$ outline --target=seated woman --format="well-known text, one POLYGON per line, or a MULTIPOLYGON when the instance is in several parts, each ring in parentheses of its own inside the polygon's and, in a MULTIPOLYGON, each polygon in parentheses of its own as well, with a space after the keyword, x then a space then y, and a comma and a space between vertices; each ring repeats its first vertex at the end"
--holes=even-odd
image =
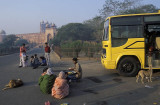
POLYGON ((60 72, 58 77, 56 79, 52 89, 52 94, 51 94, 54 98, 61 99, 65 97, 69 94, 69 86, 66 79, 65 80, 66 77, 64 72, 60 72))
POLYGON ((51 93, 51 90, 55 81, 56 77, 56 75, 54 75, 53 70, 50 68, 48 68, 46 74, 40 76, 38 84, 40 85, 40 91, 41 89, 42 93, 49 94, 51 93))

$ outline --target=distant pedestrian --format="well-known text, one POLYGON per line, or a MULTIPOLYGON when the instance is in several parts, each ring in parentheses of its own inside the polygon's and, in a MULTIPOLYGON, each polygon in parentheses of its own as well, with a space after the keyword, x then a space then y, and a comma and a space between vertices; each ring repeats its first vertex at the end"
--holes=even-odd
POLYGON ((47 41, 45 44, 45 57, 47 62, 47 66, 50 66, 50 46, 49 48, 47 41))
POLYGON ((24 42, 23 44, 20 48, 20 62, 19 67, 25 67, 25 63, 24 56, 26 56, 26 50, 24 42))
POLYGON ((53 52, 53 46, 55 45, 51 44, 51 52, 53 52))

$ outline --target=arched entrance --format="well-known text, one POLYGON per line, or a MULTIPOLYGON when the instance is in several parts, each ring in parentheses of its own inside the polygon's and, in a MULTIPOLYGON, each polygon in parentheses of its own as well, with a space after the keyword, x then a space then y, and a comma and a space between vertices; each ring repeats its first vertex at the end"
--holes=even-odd
POLYGON ((52 37, 51 34, 48 34, 47 37, 47 42, 49 42, 50 41, 52 37))

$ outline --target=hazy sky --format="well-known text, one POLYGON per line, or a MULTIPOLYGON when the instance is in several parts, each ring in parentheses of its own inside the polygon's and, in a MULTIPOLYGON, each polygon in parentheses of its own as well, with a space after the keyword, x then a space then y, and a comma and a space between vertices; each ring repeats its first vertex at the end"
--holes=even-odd
MULTIPOLYGON (((45 20, 43 21, 53 22, 59 27, 68 23, 75 22, 82 22, 86 20, 91 19, 97 15, 99 15, 99 10, 103 8, 103 4, 105 3, 105 0, 0 0, 0 30, 3 29, 5 30, 7 34, 32 33, 40 31, 39 27, 40 21, 45 20)), ((153 4, 160 8, 160 0, 152 0, 152 4, 153 4)), ((151 0, 143 0, 145 4, 149 4, 151 0)))

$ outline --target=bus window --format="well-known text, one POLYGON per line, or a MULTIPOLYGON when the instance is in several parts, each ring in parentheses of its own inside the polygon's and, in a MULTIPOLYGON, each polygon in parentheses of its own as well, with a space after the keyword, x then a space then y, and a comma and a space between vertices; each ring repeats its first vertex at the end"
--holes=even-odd
POLYGON ((112 26, 112 35, 111 33, 112 37, 112 47, 116 47, 121 46, 127 42, 128 38, 142 38, 143 37, 143 33, 142 28, 143 30, 142 26, 112 26))
POLYGON ((104 25, 104 33, 103 40, 108 40, 109 38, 109 20, 107 20, 104 25))
POLYGON ((111 21, 111 25, 117 25, 115 26, 120 25, 138 25, 143 24, 143 20, 142 16, 134 16, 130 17, 124 17, 112 18, 111 21))
POLYGON ((143 30, 142 26, 112 26, 112 38, 139 38, 143 37, 143 33, 142 28, 143 30))
POLYGON ((153 16, 144 16, 144 22, 151 22, 160 21, 160 15, 156 15, 158 16, 155 15, 153 16))

